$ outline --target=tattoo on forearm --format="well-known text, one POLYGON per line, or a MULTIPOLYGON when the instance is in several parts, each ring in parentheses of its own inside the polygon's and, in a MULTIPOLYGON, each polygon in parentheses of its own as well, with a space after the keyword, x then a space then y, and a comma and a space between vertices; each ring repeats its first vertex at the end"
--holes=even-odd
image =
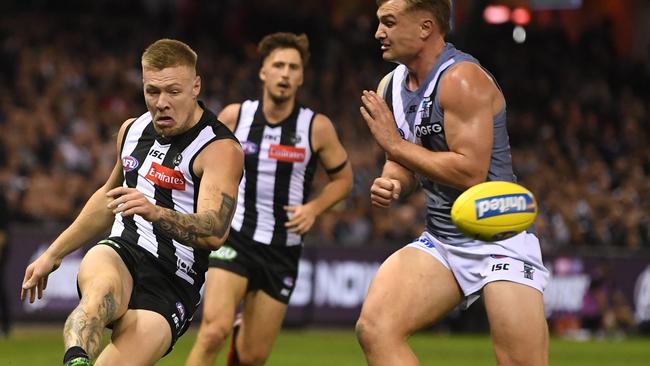
POLYGON ((66 349, 75 346, 82 347, 88 354, 92 358, 96 357, 102 344, 103 332, 106 325, 112 321, 115 316, 117 307, 113 293, 107 293, 95 309, 92 304, 86 297, 82 297, 80 304, 76 307, 67 319, 64 328, 64 341, 66 349))
POLYGON ((182 214, 176 211, 168 209, 164 209, 162 214, 160 220, 155 223, 159 228, 176 240, 184 244, 192 246, 196 246, 199 239, 210 236, 223 237, 226 233, 231 221, 235 208, 235 199, 226 193, 222 193, 222 201, 219 210, 209 210, 195 214, 182 214))

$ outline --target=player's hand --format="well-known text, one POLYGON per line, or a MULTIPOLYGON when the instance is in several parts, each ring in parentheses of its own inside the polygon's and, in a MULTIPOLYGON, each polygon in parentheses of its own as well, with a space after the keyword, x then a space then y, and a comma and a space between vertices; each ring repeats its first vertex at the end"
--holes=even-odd
POLYGON ((374 181, 370 189, 370 196, 372 204, 379 207, 386 208, 390 206, 393 200, 395 200, 399 198, 401 191, 401 184, 399 180, 381 177, 377 177, 374 181))
POLYGON ((316 212, 307 204, 306 205, 284 206, 284 208, 289 214, 289 221, 285 222, 285 226, 289 232, 292 232, 301 235, 303 235, 309 231, 314 224, 317 216, 316 212))
POLYGON ((378 144, 388 153, 393 147, 400 143, 402 140, 397 130, 397 126, 393 115, 385 101, 373 91, 364 90, 361 97, 362 105, 360 109, 361 114, 378 144))
POLYGON ((37 296, 40 300, 47 285, 47 283, 49 274, 56 270, 60 265, 61 259, 52 258, 46 251, 35 261, 26 268, 21 290, 21 301, 24 301, 29 292, 29 302, 32 304, 37 296))
POLYGON ((116 187, 105 194, 114 199, 107 205, 107 209, 111 209, 114 214, 121 213, 123 217, 138 214, 146 220, 152 222, 158 221, 160 217, 159 207, 151 203, 145 196, 145 195, 136 189, 124 187, 116 187))

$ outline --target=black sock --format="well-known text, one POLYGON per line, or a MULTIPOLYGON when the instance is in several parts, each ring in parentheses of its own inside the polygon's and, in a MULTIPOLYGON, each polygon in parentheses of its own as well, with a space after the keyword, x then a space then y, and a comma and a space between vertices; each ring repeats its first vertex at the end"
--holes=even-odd
POLYGON ((231 344, 229 352, 227 356, 227 366, 239 366, 240 364, 239 358, 236 346, 236 341, 240 326, 239 325, 235 325, 231 338, 231 344))
POLYGON ((89 359, 91 359, 83 348, 77 346, 73 346, 68 349, 65 353, 63 362, 65 366, 65 364, 75 358, 82 357, 89 359))

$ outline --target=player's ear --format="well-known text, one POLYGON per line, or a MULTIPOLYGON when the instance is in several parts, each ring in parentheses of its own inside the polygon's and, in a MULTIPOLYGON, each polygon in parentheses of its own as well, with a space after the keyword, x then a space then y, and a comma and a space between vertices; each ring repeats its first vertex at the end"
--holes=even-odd
POLYGON ((420 23, 420 36, 423 40, 424 39, 428 38, 433 32, 434 31, 436 26, 433 20, 428 18, 424 18, 420 23))
POLYGON ((301 64, 300 68, 301 68, 300 78, 298 80, 297 85, 301 87, 304 81, 304 65, 301 64))
POLYGON ((195 78, 192 89, 192 93, 195 100, 197 98, 200 92, 201 88, 201 80, 200 76, 197 75, 195 78))
POLYGON ((266 81, 266 75, 264 67, 262 66, 259 71, 258 75, 261 81, 266 81))

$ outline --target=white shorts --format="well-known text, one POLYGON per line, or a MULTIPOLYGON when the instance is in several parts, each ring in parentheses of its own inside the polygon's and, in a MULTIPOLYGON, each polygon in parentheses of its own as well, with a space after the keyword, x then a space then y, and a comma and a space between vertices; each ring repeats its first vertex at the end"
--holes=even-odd
POLYGON ((539 241, 534 234, 523 232, 511 238, 501 241, 495 242, 473 241, 461 244, 446 244, 437 239, 428 232, 424 232, 420 237, 406 246, 418 249, 430 254, 439 261, 447 268, 451 270, 466 298, 463 307, 467 307, 480 297, 480 291, 487 283, 495 281, 509 281, 526 285, 543 292, 548 282, 549 272, 543 265, 539 241))

